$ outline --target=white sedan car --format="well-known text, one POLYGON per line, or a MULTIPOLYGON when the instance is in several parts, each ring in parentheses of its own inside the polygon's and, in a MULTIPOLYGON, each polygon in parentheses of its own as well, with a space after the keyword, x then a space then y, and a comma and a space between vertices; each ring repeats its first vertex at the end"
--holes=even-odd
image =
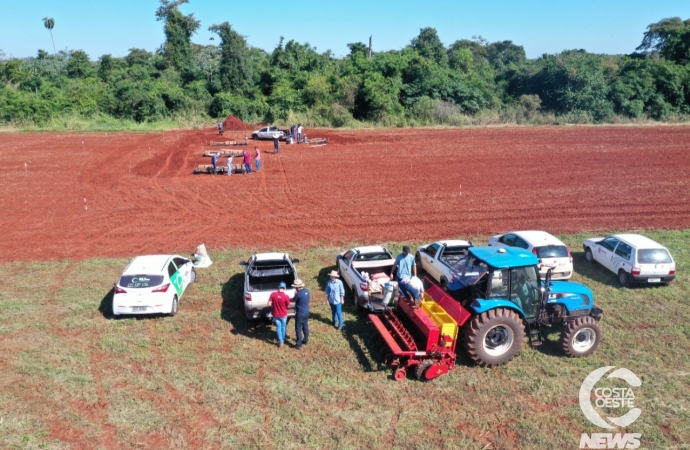
POLYGON ((674 260, 666 247, 644 236, 637 234, 616 234, 603 238, 592 238, 585 240, 583 245, 586 260, 591 263, 595 261, 617 275, 619 284, 625 287, 633 283, 650 284, 670 284, 675 278, 675 272, 676 268, 674 260))
POLYGON ((489 241, 489 246, 506 247, 516 247, 524 249, 531 252, 539 258, 539 266, 540 276, 543 280, 548 270, 551 269, 553 280, 567 280, 571 278, 573 273, 573 258, 567 246, 557 238, 547 232, 529 230, 531 231, 517 231, 491 237, 489 241))
POLYGON ((188 285, 196 281, 196 273, 191 260, 177 255, 149 255, 135 257, 126 268, 114 289, 113 302, 113 315, 134 314, 168 314, 173 316, 177 313, 179 301, 188 285))

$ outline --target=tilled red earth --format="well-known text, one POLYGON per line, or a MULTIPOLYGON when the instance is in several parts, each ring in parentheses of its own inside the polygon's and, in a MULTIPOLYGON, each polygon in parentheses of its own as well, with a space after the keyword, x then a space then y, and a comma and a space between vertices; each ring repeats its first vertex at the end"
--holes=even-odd
MULTIPOLYGON (((219 141, 214 129, 145 134, 107 133, 0 134, 0 246, 5 260, 39 260, 119 256, 188 250, 203 242, 211 249, 234 247, 287 250, 314 244, 374 243, 388 241, 426 240, 501 232, 513 229, 541 229, 554 233, 608 229, 690 228, 690 126, 569 127, 445 129, 400 129, 349 131, 306 131, 310 137, 328 137, 328 146, 281 145, 281 153, 272 155, 272 142, 261 142, 263 167, 261 174, 224 176, 192 175, 195 165, 211 162, 201 155, 211 141, 219 141)), ((221 140, 244 139, 246 132, 226 132, 221 140)))

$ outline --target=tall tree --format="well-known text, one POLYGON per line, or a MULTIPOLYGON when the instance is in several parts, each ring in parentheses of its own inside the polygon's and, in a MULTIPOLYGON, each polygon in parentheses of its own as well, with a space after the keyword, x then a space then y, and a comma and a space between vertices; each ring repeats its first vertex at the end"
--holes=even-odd
POLYGON ((448 57, 446 49, 438 36, 436 28, 427 27, 422 29, 421 28, 419 35, 412 40, 410 46, 419 53, 419 55, 425 58, 433 60, 441 67, 448 67, 448 57))
POLYGON ((683 21, 678 17, 667 18, 648 26, 641 45, 637 49, 638 51, 649 52, 657 52, 666 59, 680 64, 684 64, 690 61, 690 19, 683 21))
POLYGON ((223 23, 209 27, 209 30, 218 34, 221 40, 219 47, 221 53, 220 70, 221 85, 223 89, 241 95, 247 92, 251 85, 251 77, 249 61, 249 51, 245 38, 233 30, 231 26, 227 21, 223 23))
POLYGON ((163 45, 162 52, 168 66, 173 67, 178 70, 186 81, 190 81, 193 76, 194 66, 194 55, 192 50, 191 37, 198 29, 200 25, 199 21, 195 19, 193 14, 183 15, 178 8, 181 5, 189 2, 189 0, 160 0, 161 5, 156 12, 157 20, 165 22, 164 31, 166 37, 166 41, 163 45))
POLYGON ((52 33, 52 28, 53 30, 55 24, 55 20, 53 18, 47 16, 47 17, 43 18, 44 26, 44 27, 50 31, 51 39, 54 48, 54 52, 55 56, 57 54, 54 42, 53 34, 52 33))

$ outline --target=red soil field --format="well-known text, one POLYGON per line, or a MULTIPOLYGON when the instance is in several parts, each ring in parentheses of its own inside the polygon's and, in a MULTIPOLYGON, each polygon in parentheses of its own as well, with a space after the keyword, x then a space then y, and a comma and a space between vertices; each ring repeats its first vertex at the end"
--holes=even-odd
MULTIPOLYGON (((503 232, 513 229, 542 229, 556 234, 584 231, 690 227, 690 126, 616 127, 512 127, 457 129, 305 130, 310 137, 328 137, 328 146, 282 145, 280 154, 272 154, 272 142, 249 143, 262 148, 262 173, 227 176, 193 175, 194 166, 211 161, 201 155, 211 141, 220 140, 215 128, 144 134, 112 133, 41 133, 0 135, 0 230, 0 243, 5 261, 50 260, 64 258, 127 257, 139 254, 180 251, 191 252, 202 241, 212 250, 227 247, 292 250, 310 245, 415 241, 503 232)), ((243 140, 247 132, 227 131, 222 140, 243 140)))

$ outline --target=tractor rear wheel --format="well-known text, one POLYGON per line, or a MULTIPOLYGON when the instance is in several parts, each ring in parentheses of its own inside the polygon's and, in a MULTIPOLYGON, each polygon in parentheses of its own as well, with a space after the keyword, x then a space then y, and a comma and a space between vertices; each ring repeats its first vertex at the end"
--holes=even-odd
POLYGON ((415 371, 415 375, 418 380, 422 381, 426 381, 426 378, 424 376, 427 370, 433 365, 433 361, 431 360, 423 360, 416 366, 415 371))
POLYGON ((512 360, 519 351, 524 339, 524 326, 522 320, 516 312, 506 308, 497 308, 485 312, 473 318, 466 330, 465 339, 465 345, 469 355, 476 364, 483 367, 492 367, 504 364, 512 360))
POLYGON ((584 316, 570 322, 562 332, 560 343, 566 355, 570 357, 581 357, 586 356, 594 352, 598 346, 601 340, 601 329, 599 324, 592 316, 584 316))

